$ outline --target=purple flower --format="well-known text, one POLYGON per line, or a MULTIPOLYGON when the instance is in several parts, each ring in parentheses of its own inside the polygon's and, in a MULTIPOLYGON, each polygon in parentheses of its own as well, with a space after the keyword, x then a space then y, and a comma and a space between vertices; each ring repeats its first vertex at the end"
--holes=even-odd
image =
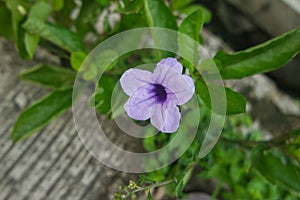
POLYGON ((193 95, 195 89, 193 80, 188 76, 182 74, 182 65, 174 58, 165 58, 158 63, 153 73, 145 70, 135 69, 129 69, 123 74, 120 80, 121 85, 125 93, 130 97, 124 106, 125 110, 130 117, 137 120, 146 120, 150 118, 152 125, 162 132, 169 133, 175 132, 179 126, 181 115, 177 105, 182 105, 189 101, 193 95))

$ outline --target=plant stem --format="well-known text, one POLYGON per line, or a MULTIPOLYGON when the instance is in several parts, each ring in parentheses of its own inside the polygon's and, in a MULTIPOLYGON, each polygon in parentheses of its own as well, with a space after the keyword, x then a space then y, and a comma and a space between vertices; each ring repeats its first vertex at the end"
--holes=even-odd
POLYGON ((131 191, 130 194, 131 194, 141 191, 150 189, 165 185, 169 184, 173 182, 177 182, 176 181, 175 177, 174 179, 168 180, 161 182, 149 185, 149 186, 142 187, 138 187, 137 189, 131 191))
POLYGON ((281 150, 281 147, 287 145, 287 141, 292 140, 297 137, 299 137, 300 131, 300 129, 296 129, 296 130, 284 135, 281 137, 272 139, 268 141, 256 141, 246 140, 230 139, 223 137, 221 137, 221 140, 225 141, 223 142, 235 143, 247 148, 251 148, 258 145, 264 145, 270 148, 280 148, 281 150))

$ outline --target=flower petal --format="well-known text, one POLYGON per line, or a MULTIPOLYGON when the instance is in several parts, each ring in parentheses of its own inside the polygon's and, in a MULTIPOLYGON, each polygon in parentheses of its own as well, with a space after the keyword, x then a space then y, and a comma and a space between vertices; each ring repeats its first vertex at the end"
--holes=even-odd
POLYGON ((163 104, 157 104, 153 105, 152 109, 151 124, 159 130, 166 133, 171 133, 176 132, 179 126, 181 115, 179 111, 179 108, 173 103, 167 103, 163 104))
POLYGON ((154 70, 154 76, 156 83, 161 84, 164 80, 168 74, 170 72, 168 71, 173 71, 174 73, 181 74, 182 72, 182 68, 183 68, 181 64, 174 58, 166 58, 164 59, 163 59, 159 62, 154 70))
POLYGON ((139 88, 142 87, 147 84, 153 82, 153 74, 150 72, 145 70, 135 69, 130 69, 126 71, 125 71, 120 80, 121 86, 126 94, 130 96, 139 88))
POLYGON ((153 86, 149 84, 144 85, 144 86, 137 89, 135 91, 132 95, 127 101, 124 106, 125 111, 126 111, 129 116, 130 117, 137 120, 146 120, 150 118, 151 116, 151 108, 155 103, 156 99, 155 98, 151 92, 151 90, 153 86))
POLYGON ((167 76, 163 83, 163 86, 167 88, 171 93, 171 94, 167 96, 173 97, 173 93, 176 97, 177 101, 177 105, 182 105, 189 101, 193 95, 195 91, 195 88, 193 80, 189 76, 185 75, 180 75, 173 73, 172 75, 171 71, 167 76))
POLYGON ((196 87, 194 85, 194 81, 193 80, 190 76, 186 75, 182 75, 186 81, 191 87, 196 87))

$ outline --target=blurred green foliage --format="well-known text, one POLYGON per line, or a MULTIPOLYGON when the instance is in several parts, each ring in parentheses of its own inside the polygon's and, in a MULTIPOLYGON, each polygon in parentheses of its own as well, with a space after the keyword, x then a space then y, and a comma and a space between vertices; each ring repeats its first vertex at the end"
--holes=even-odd
MULTIPOLYGON (((231 54, 220 51, 212 60, 208 60, 198 63, 200 56, 197 46, 202 41, 200 32, 204 24, 210 22, 212 15, 209 10, 191 0, 115 0, 111 1, 105 0, 74 1, 58 0, 8 0, 0 2, 0 35, 14 42, 21 57, 28 60, 33 58, 39 45, 61 59, 60 67, 47 64, 38 65, 26 71, 20 75, 21 79, 52 89, 50 93, 24 110, 16 121, 11 137, 13 141, 18 141, 28 137, 42 128, 55 118, 72 106, 72 92, 76 74, 80 70, 84 71, 83 79, 94 80, 99 72, 98 66, 94 64, 87 69, 80 69, 83 62, 89 62, 87 56, 89 52, 101 42, 116 34, 133 28, 154 26, 176 30, 195 41, 187 44, 181 35, 177 41, 172 41, 167 37, 161 37, 153 33, 154 43, 171 43, 177 46, 180 54, 193 59, 194 63, 188 63, 183 59, 177 56, 191 76, 195 80, 197 96, 200 102, 201 116, 197 135, 194 141, 185 153, 174 163, 160 170, 142 175, 139 182, 125 187, 120 193, 116 193, 115 199, 122 199, 123 194, 132 199, 136 198, 135 192, 145 190, 148 195, 148 199, 152 199, 150 189, 165 185, 169 194, 178 197, 184 195, 184 189, 191 178, 206 179, 212 180, 216 183, 213 195, 223 199, 297 199, 300 192, 300 170, 299 166, 300 152, 300 131, 296 130, 291 133, 282 133, 282 137, 264 141, 259 129, 241 134, 238 128, 242 126, 249 128, 252 123, 248 115, 229 116, 218 144, 206 158, 199 160, 198 155, 209 122, 211 111, 211 102, 207 84, 197 69, 209 70, 211 63, 216 63, 221 75, 225 79, 238 79, 256 74, 273 70, 281 67, 300 52, 300 30, 296 29, 257 46, 231 54), (202 169, 199 173, 195 175, 195 169, 202 169)), ((127 69, 143 63, 156 62, 170 53, 157 50, 141 50, 132 52, 115 59, 116 53, 112 50, 108 49, 101 58, 101 62, 109 65, 102 78, 96 81, 96 88, 90 99, 90 105, 95 107, 98 113, 112 116, 111 99, 113 90, 123 72, 127 69)), ((226 115, 245 113, 246 100, 242 95, 228 88, 220 88, 226 91, 227 106, 226 115)), ((174 138, 176 133, 168 135, 161 133, 143 140, 144 150, 153 151, 162 147, 174 138)), ((158 161, 167 159, 169 155, 159 155, 158 161)), ((149 167, 158 163, 148 163, 149 167)), ((217 89, 222 86, 212 85, 217 89)))

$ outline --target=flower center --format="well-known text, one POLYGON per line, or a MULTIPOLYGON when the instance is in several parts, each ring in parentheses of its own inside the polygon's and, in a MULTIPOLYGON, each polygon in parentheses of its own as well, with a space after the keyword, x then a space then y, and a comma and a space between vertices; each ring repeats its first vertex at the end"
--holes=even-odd
POLYGON ((157 102, 161 103, 165 102, 165 101, 167 98, 167 94, 165 89, 162 85, 158 84, 153 84, 154 87, 152 91, 154 94, 157 101, 157 102))

